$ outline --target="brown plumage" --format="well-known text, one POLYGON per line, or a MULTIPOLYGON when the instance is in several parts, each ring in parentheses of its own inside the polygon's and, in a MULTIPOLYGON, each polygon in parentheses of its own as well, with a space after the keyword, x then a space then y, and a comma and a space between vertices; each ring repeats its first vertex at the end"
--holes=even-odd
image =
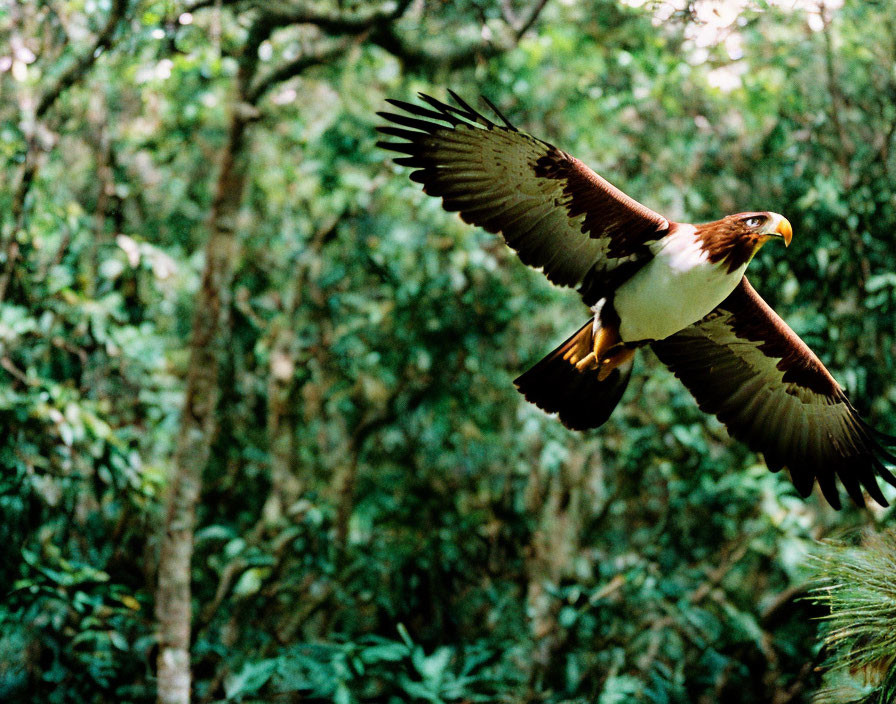
POLYGON ((896 460, 885 447, 896 445, 896 439, 873 430, 857 415, 843 391, 816 356, 753 289, 742 274, 757 250, 771 238, 790 243, 792 228, 783 216, 765 211, 740 213, 701 225, 676 224, 632 199, 578 160, 544 141, 519 131, 489 102, 502 124, 494 123, 452 93, 456 107, 421 94, 425 106, 390 99, 403 113, 379 113, 393 124, 378 129, 397 140, 378 143, 403 155, 394 162, 412 168, 411 178, 464 220, 501 235, 527 265, 541 268, 552 283, 577 289, 595 317, 515 382, 526 398, 574 429, 597 428, 609 418, 629 382, 635 350, 648 344, 694 395, 702 409, 719 417, 731 434, 762 454, 773 472, 787 466, 799 494, 808 496, 816 479, 825 498, 835 507, 841 506, 834 479, 839 479, 855 503, 863 504, 863 488, 878 504, 887 505, 876 478, 896 484, 885 464, 896 460))
POLYGON ((761 212, 751 212, 728 216, 718 221, 698 226, 696 234, 702 241, 711 262, 724 264, 730 273, 747 264, 761 245, 763 236, 744 225, 745 219, 751 216, 759 217, 765 214, 761 212))

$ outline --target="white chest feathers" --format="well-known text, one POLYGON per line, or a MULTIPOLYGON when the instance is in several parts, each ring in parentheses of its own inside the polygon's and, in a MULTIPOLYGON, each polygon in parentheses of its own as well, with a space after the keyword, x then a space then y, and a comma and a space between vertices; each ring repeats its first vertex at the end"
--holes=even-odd
POLYGON ((614 306, 620 318, 620 335, 623 341, 656 340, 670 336, 699 320, 711 311, 732 292, 742 277, 747 264, 729 273, 725 263, 710 263, 707 252, 702 249, 693 225, 683 225, 651 246, 654 258, 628 281, 617 289, 614 299, 614 306))

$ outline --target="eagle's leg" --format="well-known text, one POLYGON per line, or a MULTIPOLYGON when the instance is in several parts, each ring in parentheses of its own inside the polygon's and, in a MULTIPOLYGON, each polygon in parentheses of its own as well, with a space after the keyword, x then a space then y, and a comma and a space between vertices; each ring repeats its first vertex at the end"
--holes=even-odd
POLYGON ((576 369, 581 372, 594 367, 597 365, 595 354, 592 350, 583 358, 577 361, 575 364, 576 369))
POLYGON ((577 370, 581 372, 599 367, 603 363, 607 361, 608 355, 612 355, 613 350, 621 341, 617 326, 608 326, 604 325, 599 328, 593 338, 590 350, 578 349, 585 346, 580 345, 567 352, 567 359, 576 366, 577 370))
POLYGON ((616 349, 609 351, 608 355, 602 360, 598 370, 598 381, 604 381, 614 369, 622 365, 631 360, 635 353, 637 347, 626 347, 622 345, 617 345, 616 349))
POLYGON ((563 350, 562 359, 570 364, 575 366, 579 371, 593 363, 594 359, 593 348, 593 343, 594 337, 592 325, 581 330, 574 338, 569 341, 567 349, 563 350))

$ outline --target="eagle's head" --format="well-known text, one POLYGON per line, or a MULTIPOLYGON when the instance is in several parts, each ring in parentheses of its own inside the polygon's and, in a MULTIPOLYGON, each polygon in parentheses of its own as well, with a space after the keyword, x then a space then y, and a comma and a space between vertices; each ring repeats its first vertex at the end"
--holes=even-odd
POLYGON ((792 227, 789 221, 783 216, 777 213, 765 211, 740 213, 726 217, 720 222, 725 223, 731 228, 732 232, 757 242, 757 248, 772 238, 783 238, 786 247, 790 244, 792 237, 792 227))
POLYGON ((702 246, 709 254, 710 260, 714 262, 725 261, 730 271, 733 271, 750 260, 763 244, 773 238, 783 239, 785 246, 789 246, 792 238, 792 226, 785 217, 777 213, 765 211, 736 213, 714 222, 697 226, 697 234, 702 240, 702 246))

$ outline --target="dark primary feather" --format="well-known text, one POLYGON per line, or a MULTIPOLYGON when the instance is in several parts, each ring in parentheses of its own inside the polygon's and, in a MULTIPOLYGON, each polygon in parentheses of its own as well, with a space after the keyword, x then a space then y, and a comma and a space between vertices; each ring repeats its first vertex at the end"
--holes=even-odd
POLYGON ((580 161, 541 140, 520 131, 486 99, 503 124, 496 124, 449 90, 457 106, 420 94, 425 106, 397 100, 387 101, 407 114, 384 112, 378 114, 394 124, 378 128, 381 133, 399 141, 381 141, 379 146, 405 155, 394 162, 414 168, 410 179, 423 184, 425 193, 442 198, 445 210, 458 212, 465 221, 502 235, 524 263, 541 268, 553 283, 578 288, 588 304, 611 292, 621 277, 607 275, 623 265, 627 277, 652 257, 646 245, 668 233, 669 223, 664 217, 638 203, 592 171, 580 161))
POLYGON ((896 460, 886 447, 896 444, 892 438, 872 429, 859 416, 840 387, 814 353, 765 302, 744 277, 733 293, 708 316, 675 335, 652 344, 654 351, 692 393, 703 411, 716 415, 734 437, 746 443, 753 450, 762 453, 770 469, 777 471, 786 467, 800 496, 808 496, 816 480, 825 498, 835 508, 841 508, 835 480, 839 479, 854 503, 864 506, 863 489, 881 506, 888 505, 877 483, 878 476, 896 487, 896 480, 884 464, 896 460))

